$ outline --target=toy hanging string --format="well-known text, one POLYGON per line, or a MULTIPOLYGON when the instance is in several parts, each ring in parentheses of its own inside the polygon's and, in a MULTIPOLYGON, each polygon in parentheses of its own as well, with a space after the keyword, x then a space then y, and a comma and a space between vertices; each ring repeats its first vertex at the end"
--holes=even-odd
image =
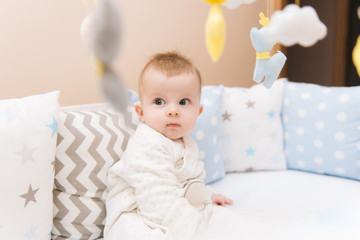
POLYGON ((264 27, 269 25, 269 0, 267 0, 267 14, 266 18, 263 12, 260 12, 259 16, 260 18, 259 23, 264 27))
POLYGON ((82 0, 82 4, 87 7, 88 7, 88 1, 84 0, 82 0))
POLYGON ((91 7, 89 6, 96 5, 98 4, 98 0, 81 0, 83 5, 87 8, 89 9, 91 7))
MULTIPOLYGON (((267 14, 266 18, 263 12, 260 12, 259 16, 260 18, 259 22, 263 27, 267 27, 269 24, 269 0, 267 0, 267 14)), ((270 51, 265 51, 263 52, 256 52, 256 58, 257 60, 262 59, 270 59, 270 51)))
MULTIPOLYGON (((267 14, 266 18, 263 12, 260 12, 259 16, 260 18, 259 22, 263 27, 267 27, 269 24, 269 0, 267 0, 267 14)), ((264 59, 270 59, 270 51, 265 51, 263 52, 256 52, 256 58, 257 60, 264 59)))

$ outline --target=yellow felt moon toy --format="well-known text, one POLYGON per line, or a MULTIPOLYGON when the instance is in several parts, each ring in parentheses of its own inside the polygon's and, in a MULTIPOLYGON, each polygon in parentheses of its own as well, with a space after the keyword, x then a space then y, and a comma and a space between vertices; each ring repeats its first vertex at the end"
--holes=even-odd
MULTIPOLYGON (((355 67, 357 71, 359 78, 360 76, 360 34, 357 39, 356 44, 352 52, 352 59, 355 67)), ((358 17, 360 20, 360 7, 358 7, 357 12, 358 17)))
POLYGON ((360 36, 358 36, 355 47, 354 48, 352 54, 352 59, 357 71, 359 77, 360 75, 360 36))
POLYGON ((225 43, 225 37, 226 33, 225 24, 225 20, 219 4, 223 3, 226 0, 204 0, 208 3, 212 4, 211 8, 208 15, 206 22, 205 32, 206 46, 211 59, 215 62, 219 59, 223 51, 225 43))

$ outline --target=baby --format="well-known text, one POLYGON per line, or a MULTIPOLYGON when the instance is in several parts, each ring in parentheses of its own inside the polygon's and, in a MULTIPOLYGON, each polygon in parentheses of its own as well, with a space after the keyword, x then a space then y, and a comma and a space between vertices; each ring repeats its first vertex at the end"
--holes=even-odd
POLYGON ((204 183, 205 173, 203 163, 198 160, 198 148, 193 139, 188 135, 195 127, 197 120, 203 109, 200 103, 201 89, 201 77, 199 71, 188 59, 176 52, 155 54, 145 66, 140 75, 139 82, 139 89, 140 103, 135 105, 135 109, 142 123, 138 126, 127 147, 120 161, 113 165, 109 172, 109 180, 108 184, 109 192, 107 199, 107 218, 105 230, 105 236, 106 240, 137 239, 190 239, 201 230, 206 228, 212 212, 212 204, 219 205, 233 204, 231 200, 220 194, 211 195, 204 183))

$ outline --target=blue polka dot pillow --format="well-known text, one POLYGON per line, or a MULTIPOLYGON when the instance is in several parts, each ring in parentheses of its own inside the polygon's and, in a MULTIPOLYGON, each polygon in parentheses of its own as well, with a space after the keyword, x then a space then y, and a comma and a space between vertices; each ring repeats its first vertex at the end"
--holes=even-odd
POLYGON ((250 88, 229 87, 225 87, 223 95, 222 118, 222 134, 224 154, 224 162, 226 172, 237 172, 267 170, 281 170, 286 169, 286 163, 283 144, 283 131, 281 119, 281 111, 284 81, 278 79, 269 90, 262 85, 256 85, 250 88))
POLYGON ((220 179, 225 176, 222 145, 220 144, 221 128, 221 110, 224 85, 220 85, 218 86, 206 86, 202 87, 201 104, 203 105, 204 109, 198 120, 197 124, 191 135, 197 143, 199 148, 199 157, 205 164, 206 176, 205 183, 210 183, 220 179))
POLYGON ((354 179, 360 180, 360 87, 326 87, 313 84, 286 82, 284 90, 283 111, 282 117, 284 128, 284 140, 286 152, 288 168, 354 179))

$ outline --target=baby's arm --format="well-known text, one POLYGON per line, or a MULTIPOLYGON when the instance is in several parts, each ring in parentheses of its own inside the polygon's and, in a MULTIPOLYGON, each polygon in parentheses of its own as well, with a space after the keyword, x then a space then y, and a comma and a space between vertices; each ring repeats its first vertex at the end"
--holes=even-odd
POLYGON ((189 202, 192 206, 199 210, 204 209, 205 205, 211 203, 211 189, 204 184, 204 182, 199 179, 194 179, 196 180, 190 180, 185 186, 185 190, 184 195, 185 197, 189 202))
POLYGON ((185 186, 185 191, 184 195, 185 197, 193 207, 200 210, 204 208, 206 204, 211 203, 211 202, 216 205, 226 206, 227 205, 231 205, 233 204, 233 200, 220 194, 212 194, 210 187, 205 185, 203 181, 199 179, 194 179, 196 180, 190 180, 185 186))
POLYGON ((131 151, 131 157, 122 159, 122 164, 121 175, 134 189, 137 206, 143 216, 152 222, 169 227, 174 232, 183 236, 182 239, 186 239, 188 234, 192 234, 202 222, 203 217, 202 213, 198 211, 191 205, 183 195, 183 186, 179 183, 169 157, 168 149, 162 144, 149 144, 142 145, 143 149, 134 151, 131 151))

